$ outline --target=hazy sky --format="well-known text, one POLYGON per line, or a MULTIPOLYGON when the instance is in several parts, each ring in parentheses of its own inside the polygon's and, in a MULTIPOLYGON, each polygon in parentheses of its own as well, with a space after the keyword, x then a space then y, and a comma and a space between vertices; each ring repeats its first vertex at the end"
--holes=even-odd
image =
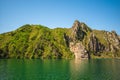
POLYGON ((50 28, 61 27, 71 27, 73 23, 76 19, 80 21, 80 22, 84 22, 93 29, 105 30, 112 31, 110 30, 115 30, 119 35, 120 33, 120 0, 0 0, 0 33, 6 32, 17 29, 19 27, 25 24, 41 24, 46 26, 50 28))

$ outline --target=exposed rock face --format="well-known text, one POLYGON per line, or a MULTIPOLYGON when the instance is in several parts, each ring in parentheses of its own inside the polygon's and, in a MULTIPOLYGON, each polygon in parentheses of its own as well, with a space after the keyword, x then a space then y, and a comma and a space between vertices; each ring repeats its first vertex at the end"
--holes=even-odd
POLYGON ((119 42, 120 40, 120 36, 118 36, 119 38, 119 42))
POLYGON ((111 44, 112 42, 114 46, 118 49, 120 49, 120 41, 118 36, 116 32, 114 31, 112 31, 112 38, 110 38, 111 40, 111 44))
POLYGON ((105 47, 104 46, 104 45, 99 42, 99 41, 93 33, 92 32, 89 40, 89 44, 88 45, 89 51, 94 53, 94 55, 101 55, 99 54, 98 53, 103 51, 105 47))
POLYGON ((115 31, 111 31, 113 32, 105 32, 105 37, 104 38, 107 43, 106 47, 105 48, 106 53, 107 52, 111 52, 115 54, 113 54, 114 57, 118 56, 118 54, 120 50, 120 41, 119 37, 115 31))
POLYGON ((73 42, 74 41, 79 40, 83 40, 85 33, 82 29, 81 24, 78 20, 76 20, 73 25, 72 28, 72 34, 71 34, 73 42))
POLYGON ((84 44, 83 46, 82 42, 79 42, 83 40, 85 35, 87 34, 85 33, 89 31, 89 30, 84 23, 81 23, 77 20, 76 20, 73 25, 72 28, 72 32, 70 37, 71 41, 69 42, 70 44, 69 43, 70 51, 74 53, 76 59, 86 58, 90 58, 90 54, 89 56, 87 49, 86 51, 84 44))
POLYGON ((69 44, 70 40, 69 36, 66 35, 66 33, 64 33, 64 39, 66 43, 67 47, 69 47, 69 44))
POLYGON ((71 35, 67 37, 69 37, 69 38, 66 43, 70 43, 69 44, 70 51, 72 51, 77 59, 86 58, 90 58, 90 54, 93 54, 95 56, 100 56, 104 53, 113 53, 111 54, 115 57, 116 56, 120 56, 119 54, 120 50, 120 39, 116 32, 114 31, 110 32, 104 31, 99 31, 99 32, 98 34, 97 30, 95 34, 94 31, 92 31, 89 27, 88 28, 86 24, 82 23, 81 23, 77 20, 76 20, 73 25, 71 29, 72 29, 71 31, 71 35))
POLYGON ((65 29, 67 28, 60 28, 50 29, 46 27, 39 25, 25 25, 18 29, 17 30, 6 33, 0 34, 0 58, 10 58, 14 57, 19 58, 72 58, 74 54, 75 56, 75 58, 78 59, 86 58, 90 59, 90 58, 98 56, 101 57, 120 57, 120 36, 114 31, 110 32, 102 30, 93 30, 88 27, 85 23, 80 22, 77 20, 76 20, 71 28, 65 29), (20 46, 22 47, 19 47, 20 46))
POLYGON ((79 43, 70 42, 70 49, 74 54, 76 59, 87 58, 88 58, 87 50, 85 48, 82 44, 82 43, 79 42, 79 43))
POLYGON ((85 23, 81 23, 82 30, 85 32, 91 32, 92 31, 85 23))

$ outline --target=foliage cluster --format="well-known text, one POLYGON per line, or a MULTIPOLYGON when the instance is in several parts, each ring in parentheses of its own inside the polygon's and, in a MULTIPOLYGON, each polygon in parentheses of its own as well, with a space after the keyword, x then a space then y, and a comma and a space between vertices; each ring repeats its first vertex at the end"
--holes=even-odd
POLYGON ((66 45, 63 34, 66 32, 66 29, 62 28, 50 29, 44 26, 40 25, 32 25, 26 24, 28 25, 25 25, 14 31, 6 33, 0 34, 0 58, 72 58, 73 56, 73 55, 70 51, 68 47, 66 45))

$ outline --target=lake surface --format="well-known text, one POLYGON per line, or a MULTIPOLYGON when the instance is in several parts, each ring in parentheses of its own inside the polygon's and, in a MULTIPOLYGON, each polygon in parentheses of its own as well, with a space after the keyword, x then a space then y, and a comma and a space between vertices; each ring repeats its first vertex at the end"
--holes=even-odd
POLYGON ((118 59, 101 59, 83 60, 45 60, 35 59, 31 60, 27 59, 21 60, 23 59, 0 59, 0 80, 120 80, 120 60, 118 59))

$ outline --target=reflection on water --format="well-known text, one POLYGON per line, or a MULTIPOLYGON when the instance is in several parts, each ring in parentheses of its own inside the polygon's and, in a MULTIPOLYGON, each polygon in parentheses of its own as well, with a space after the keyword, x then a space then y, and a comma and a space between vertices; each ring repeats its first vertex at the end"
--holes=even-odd
POLYGON ((119 67, 120 69, 120 60, 114 59, 95 59, 93 60, 75 60, 71 61, 71 65, 70 63, 71 69, 71 80, 75 80, 73 79, 80 80, 119 80, 120 78, 119 74, 120 75, 119 67))
POLYGON ((71 63, 70 63, 70 71, 71 71, 70 80, 89 80, 89 77, 88 77, 89 74, 88 74, 89 72, 87 72, 88 60, 80 60, 80 59, 76 59, 71 61, 71 63), (87 73, 86 72, 87 72, 87 73))
POLYGON ((78 59, 72 60, 41 60, 37 59, 31 60, 7 59, 1 59, 0 62, 0 80, 119 80, 120 78, 120 70, 119 72, 120 64, 120 60, 116 59, 102 59, 84 60, 76 60, 78 59))

